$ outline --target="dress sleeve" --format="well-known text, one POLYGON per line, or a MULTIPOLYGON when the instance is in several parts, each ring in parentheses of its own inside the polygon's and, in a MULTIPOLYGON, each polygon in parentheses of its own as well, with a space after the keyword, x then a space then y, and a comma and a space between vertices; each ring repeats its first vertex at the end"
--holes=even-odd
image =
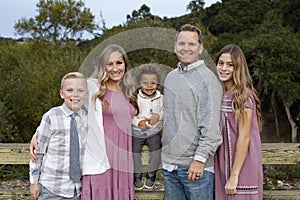
POLYGON ((249 94, 248 100, 246 104, 246 108, 254 109, 255 105, 255 101, 253 95, 251 94, 249 94))

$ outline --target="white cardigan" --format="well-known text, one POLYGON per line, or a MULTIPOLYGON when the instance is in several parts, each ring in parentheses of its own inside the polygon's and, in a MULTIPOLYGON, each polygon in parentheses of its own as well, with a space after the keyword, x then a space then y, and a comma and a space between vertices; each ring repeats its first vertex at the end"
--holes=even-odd
POLYGON ((134 116, 132 122, 132 126, 133 132, 136 130, 142 130, 138 128, 138 123, 142 120, 146 118, 150 118, 151 117, 150 112, 153 112, 159 114, 160 116, 159 122, 158 122, 154 125, 151 126, 150 129, 146 129, 149 131, 153 131, 157 133, 160 129, 158 126, 163 119, 163 96, 158 89, 155 94, 152 98, 149 98, 139 90, 137 101, 139 108, 139 114, 136 116, 134 116))
POLYGON ((97 99, 95 104, 93 99, 94 95, 99 89, 96 79, 91 78, 87 80, 88 85, 88 89, 89 95, 87 103, 88 117, 88 131, 87 138, 86 151, 84 157, 82 175, 99 174, 103 173, 110 168, 110 166, 106 151, 104 131, 103 124, 102 107, 101 103, 99 99, 97 99), (94 106, 94 105, 96 105, 96 110, 94 106))

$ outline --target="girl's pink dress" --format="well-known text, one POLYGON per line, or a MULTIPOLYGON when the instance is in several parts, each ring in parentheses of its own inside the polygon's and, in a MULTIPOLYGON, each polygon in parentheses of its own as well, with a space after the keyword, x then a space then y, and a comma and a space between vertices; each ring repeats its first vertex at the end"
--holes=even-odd
POLYGON ((245 162, 240 172, 237 189, 237 194, 233 195, 227 195, 224 188, 226 183, 229 178, 233 163, 237 140, 239 135, 237 122, 235 118, 233 100, 233 96, 234 90, 223 96, 221 110, 221 127, 223 142, 217 151, 215 158, 215 200, 263 200, 263 177, 262 166, 261 143, 260 134, 256 114, 256 105, 253 96, 250 94, 246 107, 252 109, 252 123, 250 133, 251 134, 249 147, 245 162))
POLYGON ((123 94, 124 93, 107 90, 104 97, 108 103, 106 108, 102 108, 105 139, 108 157, 111 168, 102 174, 92 175, 84 175, 82 181, 82 199, 85 200, 134 200, 133 173, 132 146, 131 121, 135 113, 134 108, 123 94))

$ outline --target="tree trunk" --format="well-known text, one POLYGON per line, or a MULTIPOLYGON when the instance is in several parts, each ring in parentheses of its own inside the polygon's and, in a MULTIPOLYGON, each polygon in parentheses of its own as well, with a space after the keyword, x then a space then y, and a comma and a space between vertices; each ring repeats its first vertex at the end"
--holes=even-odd
POLYGON ((290 111, 290 107, 289 103, 284 103, 285 110, 290 124, 292 129, 291 140, 292 138, 292 143, 296 143, 297 141, 297 130, 298 128, 296 124, 292 118, 290 111))
POLYGON ((278 138, 280 138, 279 125, 279 123, 277 113, 276 102, 274 96, 274 90, 271 95, 271 99, 272 107, 274 111, 275 123, 275 129, 277 137, 278 138))

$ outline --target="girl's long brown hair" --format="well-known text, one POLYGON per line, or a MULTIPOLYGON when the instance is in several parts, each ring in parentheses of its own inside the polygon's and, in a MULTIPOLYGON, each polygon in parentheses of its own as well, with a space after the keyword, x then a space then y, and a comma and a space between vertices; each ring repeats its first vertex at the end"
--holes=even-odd
POLYGON ((125 64, 125 73, 124 75, 118 83, 118 85, 121 89, 121 90, 125 97, 126 97, 130 100, 129 101, 135 108, 138 112, 137 100, 136 97, 132 95, 135 89, 133 85, 133 81, 131 76, 130 73, 128 73, 131 67, 128 57, 124 49, 118 45, 113 44, 108 46, 107 46, 102 52, 99 58, 99 62, 98 66, 95 70, 92 75, 92 78, 95 78, 99 84, 99 91, 95 94, 94 99, 94 103, 98 97, 102 103, 105 110, 107 103, 104 98, 104 94, 106 93, 107 89, 107 82, 109 78, 108 73, 107 75, 106 68, 107 62, 111 53, 117 51, 121 53, 123 57, 125 64))
POLYGON ((232 61, 234 66, 233 79, 236 88, 233 97, 233 99, 235 107, 235 113, 236 119, 244 120, 244 117, 245 107, 248 101, 249 95, 251 92, 253 96, 255 101, 258 124, 260 131, 262 130, 262 121, 261 106, 257 91, 256 90, 253 85, 253 82, 249 72, 248 66, 243 51, 236 45, 228 45, 221 49, 221 50, 218 55, 216 60, 218 61, 220 56, 224 53, 229 53, 231 56, 232 61))

